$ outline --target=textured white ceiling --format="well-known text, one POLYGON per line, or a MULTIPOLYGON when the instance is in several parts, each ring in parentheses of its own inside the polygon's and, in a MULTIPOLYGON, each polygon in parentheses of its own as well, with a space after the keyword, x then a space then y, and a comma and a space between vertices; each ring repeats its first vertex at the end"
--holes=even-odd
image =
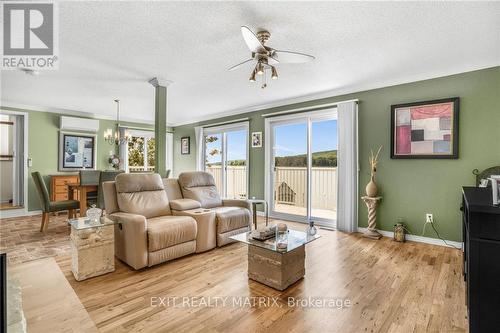
POLYGON ((427 2, 193 2, 62 2, 59 7, 60 69, 31 76, 18 71, 2 71, 2 106, 25 106, 86 112, 112 118, 116 114, 113 99, 120 97, 123 117, 130 120, 152 121, 154 117, 154 90, 146 81, 155 75, 175 82, 168 89, 168 123, 173 124, 186 123, 267 105, 276 105, 286 100, 338 94, 500 65, 500 3, 427 2), (259 84, 247 81, 252 65, 228 73, 227 68, 250 57, 240 33, 241 24, 256 30, 263 27, 272 33, 269 45, 277 49, 300 51, 317 56, 315 61, 305 64, 278 65, 279 80, 271 82, 266 90, 259 89, 259 84))

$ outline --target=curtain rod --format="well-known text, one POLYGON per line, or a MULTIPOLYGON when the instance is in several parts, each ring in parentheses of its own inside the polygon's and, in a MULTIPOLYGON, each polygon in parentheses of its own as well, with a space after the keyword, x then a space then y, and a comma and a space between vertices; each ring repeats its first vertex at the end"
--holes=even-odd
POLYGON ((228 121, 215 123, 204 125, 203 125, 199 127, 206 128, 213 127, 221 125, 231 124, 240 122, 247 121, 249 120, 248 116, 247 118, 242 118, 228 121))
POLYGON ((336 106, 339 104, 349 102, 354 102, 359 103, 359 99, 353 99, 351 100, 341 101, 322 104, 303 107, 292 109, 281 111, 264 114, 260 115, 263 117, 269 117, 286 114, 290 113, 294 113, 298 112, 316 110, 336 106))
MULTIPOLYGON (((148 128, 142 127, 130 126, 118 124, 119 129, 120 128, 123 128, 135 130, 151 131, 153 132, 156 130, 153 128, 148 128)), ((173 131, 168 131, 168 130, 165 132, 169 133, 173 133, 173 131)))

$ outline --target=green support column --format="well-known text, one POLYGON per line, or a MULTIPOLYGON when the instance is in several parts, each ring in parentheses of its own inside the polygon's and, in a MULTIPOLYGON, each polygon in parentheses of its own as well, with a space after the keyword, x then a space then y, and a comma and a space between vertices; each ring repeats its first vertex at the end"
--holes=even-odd
POLYGON ((166 177, 166 133, 167 111, 167 89, 165 86, 155 85, 155 172, 159 173, 162 177, 166 177))

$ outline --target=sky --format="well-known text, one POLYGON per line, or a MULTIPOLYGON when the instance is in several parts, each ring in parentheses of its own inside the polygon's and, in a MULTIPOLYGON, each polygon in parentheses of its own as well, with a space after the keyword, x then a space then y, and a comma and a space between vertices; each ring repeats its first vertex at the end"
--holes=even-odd
MULTIPOLYGON (((274 147, 276 150, 276 156, 289 156, 305 154, 307 149, 307 126, 305 123, 285 125, 275 127, 275 133, 276 141, 274 147)), ((326 120, 328 121, 312 122, 312 152, 332 150, 336 150, 338 145, 337 132, 337 120, 326 120)), ((247 136, 245 131, 227 132, 228 160, 238 160, 246 158, 246 140, 247 136)), ((214 142, 206 144, 207 153, 213 149, 221 150, 221 135, 216 135, 219 139, 214 142)), ((221 162, 221 154, 211 156, 207 154, 209 163, 221 162)))
MULTIPOLYGON (((275 127, 275 134, 276 140, 274 147, 276 150, 275 156, 291 156, 295 155, 306 154, 307 150, 307 125, 303 123, 301 124, 294 124, 275 127)), ((329 121, 313 122, 312 125, 312 152, 324 151, 337 149, 337 120, 327 120, 329 121)))

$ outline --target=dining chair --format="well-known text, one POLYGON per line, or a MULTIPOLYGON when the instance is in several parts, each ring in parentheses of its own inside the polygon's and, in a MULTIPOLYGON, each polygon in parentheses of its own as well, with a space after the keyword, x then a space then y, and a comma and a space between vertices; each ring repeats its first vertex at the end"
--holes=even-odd
POLYGON ((33 172, 32 175, 33 180, 36 186, 43 212, 42 217, 40 232, 44 231, 48 228, 49 218, 49 213, 54 212, 63 211, 68 210, 68 218, 72 218, 76 217, 75 210, 79 208, 79 201, 75 200, 50 201, 49 192, 45 183, 40 173, 38 172, 33 172))
MULTIPOLYGON (((79 174, 80 180, 80 185, 98 185, 101 172, 100 170, 80 170, 79 174)), ((97 199, 98 201, 98 191, 94 191, 92 192, 87 192, 87 206, 89 206, 93 204, 98 204, 97 199)))
POLYGON ((124 171, 122 170, 109 170, 105 171, 102 171, 100 174, 98 185, 97 206, 102 209, 104 210, 104 204, 103 185, 102 187, 103 182, 110 181, 115 181, 115 179, 118 174, 124 173, 124 171))

